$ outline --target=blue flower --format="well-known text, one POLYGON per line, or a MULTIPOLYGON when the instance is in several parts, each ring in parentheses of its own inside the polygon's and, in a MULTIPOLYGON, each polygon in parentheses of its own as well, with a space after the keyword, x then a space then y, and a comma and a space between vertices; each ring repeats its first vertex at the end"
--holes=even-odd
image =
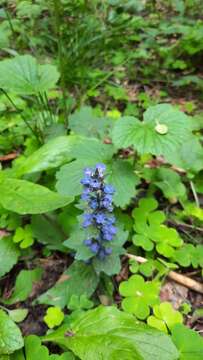
POLYGON ((115 190, 113 186, 108 184, 107 183, 104 187, 104 193, 107 194, 114 194, 115 190))
POLYGON ((95 255, 98 259, 103 260, 112 253, 112 248, 106 245, 112 241, 116 233, 115 221, 115 217, 110 214, 113 210, 112 197, 115 191, 114 187, 110 184, 106 184, 104 180, 104 175, 106 167, 104 164, 98 164, 93 168, 88 168, 84 169, 84 178, 80 181, 84 188, 81 199, 87 202, 87 212, 83 214, 84 220, 82 225, 85 229, 91 227, 89 237, 83 242, 91 251, 94 257, 95 255))
POLYGON ((93 217, 93 215, 89 213, 85 214, 83 216, 84 219, 83 224, 84 229, 85 228, 89 226, 92 225, 93 217))

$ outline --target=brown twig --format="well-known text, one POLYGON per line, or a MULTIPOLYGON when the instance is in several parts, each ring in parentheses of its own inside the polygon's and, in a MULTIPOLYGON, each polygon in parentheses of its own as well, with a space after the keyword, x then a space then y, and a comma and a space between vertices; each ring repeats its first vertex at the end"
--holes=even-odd
MULTIPOLYGON (((182 285, 190 289, 199 293, 203 294, 203 284, 200 283, 186 276, 173 271, 169 271, 169 272, 167 275, 169 278, 182 285)), ((131 254, 127 254, 128 259, 132 259, 140 263, 144 263, 147 262, 147 259, 140 256, 133 255, 131 254)))

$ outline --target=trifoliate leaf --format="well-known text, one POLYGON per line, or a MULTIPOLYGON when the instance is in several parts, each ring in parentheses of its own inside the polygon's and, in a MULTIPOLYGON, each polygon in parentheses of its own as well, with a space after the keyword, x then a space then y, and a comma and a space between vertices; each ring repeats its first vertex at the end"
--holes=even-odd
POLYGON ((164 302, 159 305, 154 305, 153 308, 153 316, 149 316, 147 320, 148 325, 149 325, 163 331, 167 333, 169 328, 170 331, 177 322, 178 324, 183 322, 183 318, 181 313, 173 309, 172 305, 168 302, 164 302))
POLYGON ((44 65, 39 65, 34 57, 30 55, 23 55, 21 56, 16 56, 15 58, 2 60, 0 63, 0 87, 7 91, 10 91, 19 94, 23 95, 27 95, 36 94, 40 92, 42 93, 54 87, 59 77, 59 74, 55 66, 50 64, 44 65))
POLYGON ((51 307, 49 308, 48 308, 45 317, 44 315, 44 320, 47 325, 50 329, 55 328, 53 327, 58 326, 63 322, 64 318, 64 314, 61 310, 60 307, 51 307))
POLYGON ((17 326, 4 311, 0 309, 0 335, 1 333, 0 340, 0 356, 6 354, 10 354, 19 349, 23 347, 23 339, 20 330, 17 326))
POLYGON ((154 281, 152 282, 145 282, 142 276, 138 275, 132 275, 128 280, 121 283, 119 289, 120 294, 126 298, 122 302, 122 307, 125 311, 133 314, 140 319, 145 319, 149 315, 150 311, 150 306, 151 306, 159 302, 159 298, 160 284, 154 281))
POLYGON ((179 264, 184 267, 187 267, 191 265, 195 268, 196 268, 199 266, 203 266, 203 245, 197 245, 196 247, 192 244, 184 244, 183 246, 175 251, 173 255, 173 260, 177 262, 179 264))
POLYGON ((138 208, 133 209, 132 215, 135 220, 134 229, 136 232, 132 239, 133 243, 137 246, 141 246, 145 251, 151 251, 154 247, 154 243, 156 243, 156 249, 162 256, 169 257, 173 256, 174 248, 182 246, 182 240, 176 230, 168 227, 162 224, 165 219, 165 214, 161 211, 152 211, 157 208, 158 204, 156 200, 152 198, 153 199, 140 199, 138 208))
POLYGON ((17 228, 13 237, 13 242, 16 243, 20 243, 20 248, 24 249, 30 247, 34 242, 33 234, 32 230, 32 226, 30 224, 26 224, 24 228, 20 227, 17 228))
POLYGON ((55 342, 61 346, 71 350, 82 360, 93 360, 97 359, 114 360, 122 359, 123 360, 178 360, 178 352, 168 336, 154 329, 150 328, 144 324, 137 323, 132 315, 120 311, 114 307, 108 307, 100 306, 97 308, 86 312, 80 315, 80 317, 71 324, 71 328, 66 325, 44 337, 44 341, 51 341, 55 342), (73 336, 68 336, 69 332, 73 336))
POLYGON ((149 153, 157 156, 162 155, 169 161, 173 160, 171 155, 178 151, 183 143, 193 136, 192 133, 192 128, 188 117, 183 113, 168 104, 161 104, 159 105, 151 106, 144 114, 144 118, 143 122, 133 117, 124 117, 118 120, 115 125, 113 131, 113 142, 117 148, 124 148, 132 146, 141 154, 149 153))

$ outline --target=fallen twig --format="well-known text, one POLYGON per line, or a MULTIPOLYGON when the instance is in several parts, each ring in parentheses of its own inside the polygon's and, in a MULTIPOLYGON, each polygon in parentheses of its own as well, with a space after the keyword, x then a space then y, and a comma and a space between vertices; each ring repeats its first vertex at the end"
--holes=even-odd
MULTIPOLYGON (((169 271, 169 273, 167 275, 169 278, 186 287, 190 289, 199 293, 203 294, 203 284, 200 283, 184 275, 178 273, 174 271, 169 271)), ((143 257, 130 254, 127 254, 127 257, 136 261, 140 263, 144 263, 147 262, 147 259, 143 257)))

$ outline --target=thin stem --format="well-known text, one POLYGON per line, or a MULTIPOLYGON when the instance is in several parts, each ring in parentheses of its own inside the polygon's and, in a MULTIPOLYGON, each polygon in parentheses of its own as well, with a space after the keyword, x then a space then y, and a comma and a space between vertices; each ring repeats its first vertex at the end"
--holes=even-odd
POLYGON ((15 36, 15 31, 13 27, 12 21, 8 10, 6 8, 4 9, 6 14, 6 15, 10 28, 13 35, 15 36))
POLYGON ((29 128, 32 133, 37 139, 38 141, 39 139, 37 135, 25 117, 22 113, 21 111, 16 105, 8 94, 4 89, 0 88, 0 89, 2 92, 4 94, 11 104, 20 115, 22 119, 25 123, 28 128, 29 128))
POLYGON ((197 207, 200 207, 200 205, 196 190, 193 182, 191 180, 190 182, 190 186, 195 200, 197 207))
POLYGON ((68 127, 68 110, 66 100, 66 91, 65 70, 64 64, 63 49, 63 43, 61 27, 62 19, 61 8, 61 4, 60 0, 53 0, 54 6, 54 11, 53 15, 55 23, 55 32, 57 37, 58 51, 58 56, 59 66, 61 77, 60 84, 62 92, 63 100, 63 106, 65 125, 67 129, 68 127))

